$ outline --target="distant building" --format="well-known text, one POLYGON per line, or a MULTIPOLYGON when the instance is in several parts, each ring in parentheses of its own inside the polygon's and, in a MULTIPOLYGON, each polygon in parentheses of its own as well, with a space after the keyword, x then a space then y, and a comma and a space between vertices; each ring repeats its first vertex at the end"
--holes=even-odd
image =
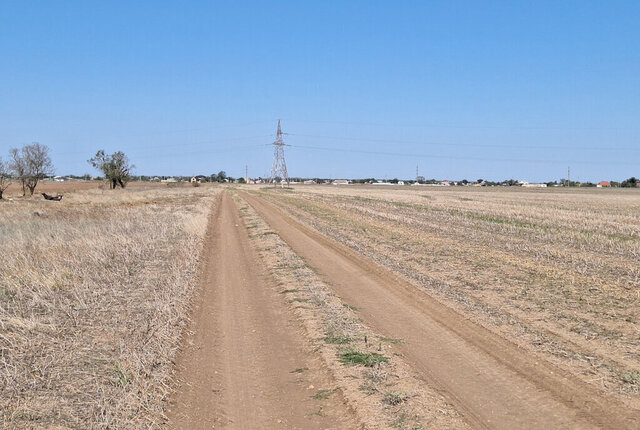
POLYGON ((606 181, 602 181, 597 184, 598 189, 599 188, 606 187, 611 187, 611 186, 610 182, 606 181))
POLYGON ((338 179, 340 180, 335 180, 333 181, 333 185, 348 185, 351 183, 348 180, 344 179, 338 179))

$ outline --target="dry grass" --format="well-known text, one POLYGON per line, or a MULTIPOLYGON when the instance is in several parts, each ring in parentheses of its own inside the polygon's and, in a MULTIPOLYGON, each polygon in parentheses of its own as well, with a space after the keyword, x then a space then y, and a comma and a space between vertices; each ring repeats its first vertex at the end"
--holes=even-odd
POLYGON ((48 202, 35 198, 0 202, 0 399, 0 428, 158 428, 164 425, 164 404, 169 392, 173 360, 189 309, 207 217, 216 189, 207 188, 175 190, 133 187, 127 190, 105 191, 95 188, 66 194, 62 202, 48 202))
POLYGON ((296 187, 293 192, 262 191, 262 195, 285 206, 304 222, 393 270, 440 299, 469 314, 478 322, 528 348, 545 353, 553 361, 569 369, 584 380, 637 404, 640 383, 630 376, 640 371, 640 195, 638 190, 589 190, 463 189, 459 188, 441 189, 410 188, 385 190, 362 187, 325 187, 296 187))
POLYGON ((252 242, 258 251, 262 261, 275 279, 285 301, 303 324, 309 338, 314 339, 315 352, 319 353, 336 380, 337 388, 316 393, 319 397, 339 390, 367 429, 385 428, 418 429, 425 423, 431 428, 466 429, 467 425, 459 413, 439 394, 427 386, 424 381, 417 377, 400 355, 395 353, 395 347, 399 340, 382 337, 375 333, 359 319, 355 309, 341 301, 318 276, 266 223, 246 202, 236 197, 243 218, 252 242))

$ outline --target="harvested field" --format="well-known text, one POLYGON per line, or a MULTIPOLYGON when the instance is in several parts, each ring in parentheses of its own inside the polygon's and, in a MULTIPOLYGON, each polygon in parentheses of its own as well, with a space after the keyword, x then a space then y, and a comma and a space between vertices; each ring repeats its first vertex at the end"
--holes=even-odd
POLYGON ((0 428, 156 428, 162 425, 167 394, 170 390, 174 356, 188 316, 208 214, 218 191, 214 188, 189 188, 181 190, 133 187, 127 190, 105 191, 96 189, 74 192, 67 189, 56 189, 68 193, 61 202, 48 202, 37 197, 0 202, 0 381, 0 428))
POLYGON ((260 195, 291 212, 297 219, 385 266, 448 305, 463 312, 477 322, 526 349, 540 353, 588 383, 638 409, 640 380, 640 326, 640 271, 637 264, 640 253, 640 196, 636 190, 584 190, 464 189, 406 188, 381 190, 364 187, 300 187, 291 192, 261 190, 260 195))
POLYGON ((38 196, 1 201, 0 332, 0 428, 365 428, 369 429, 470 428, 518 429, 537 428, 640 428, 640 326, 640 272, 635 268, 640 248, 640 195, 634 190, 562 190, 333 187, 316 186, 281 189, 251 187, 174 187, 140 185, 116 192, 97 188, 67 190, 62 202, 47 202, 38 196))

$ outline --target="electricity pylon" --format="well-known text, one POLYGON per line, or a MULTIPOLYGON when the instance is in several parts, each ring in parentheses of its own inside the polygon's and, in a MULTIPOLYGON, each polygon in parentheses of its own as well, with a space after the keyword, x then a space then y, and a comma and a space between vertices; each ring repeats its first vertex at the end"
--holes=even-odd
POLYGON ((280 120, 278 120, 277 137, 273 143, 274 147, 274 157, 270 180, 269 183, 276 185, 276 178, 280 178, 281 187, 283 187, 286 180, 287 186, 289 186, 289 179, 284 154, 284 146, 290 146, 285 144, 282 137, 283 135, 281 128, 280 120))

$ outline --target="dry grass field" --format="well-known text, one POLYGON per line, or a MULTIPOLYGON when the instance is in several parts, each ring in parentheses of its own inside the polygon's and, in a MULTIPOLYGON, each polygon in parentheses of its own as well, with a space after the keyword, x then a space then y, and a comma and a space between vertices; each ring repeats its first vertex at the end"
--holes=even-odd
POLYGON ((588 383, 617 396, 637 409, 640 398, 640 193, 636 190, 598 189, 566 189, 532 190, 509 188, 455 188, 397 187, 390 189, 324 186, 320 187, 297 187, 292 190, 261 190, 260 195, 286 209, 301 221, 396 272, 448 305, 460 310, 475 321, 526 349, 539 352, 588 383))
POLYGON ((109 191, 97 183, 44 183, 38 191, 65 193, 62 202, 48 202, 38 195, 22 199, 14 184, 0 208, 0 428, 185 428, 212 428, 401 428, 639 428, 640 401, 640 194, 637 190, 563 189, 297 186, 289 189, 248 186, 167 187, 163 184, 132 184, 125 190, 109 191))
POLYGON ((178 190, 156 187, 133 186, 125 190, 100 190, 95 183, 46 184, 36 191, 66 192, 62 202, 48 202, 37 196, 24 199, 10 194, 11 200, 0 201, 0 404, 0 428, 156 428, 163 423, 166 398, 170 390, 174 356, 188 316, 208 214, 217 192, 216 188, 185 188, 178 190))

